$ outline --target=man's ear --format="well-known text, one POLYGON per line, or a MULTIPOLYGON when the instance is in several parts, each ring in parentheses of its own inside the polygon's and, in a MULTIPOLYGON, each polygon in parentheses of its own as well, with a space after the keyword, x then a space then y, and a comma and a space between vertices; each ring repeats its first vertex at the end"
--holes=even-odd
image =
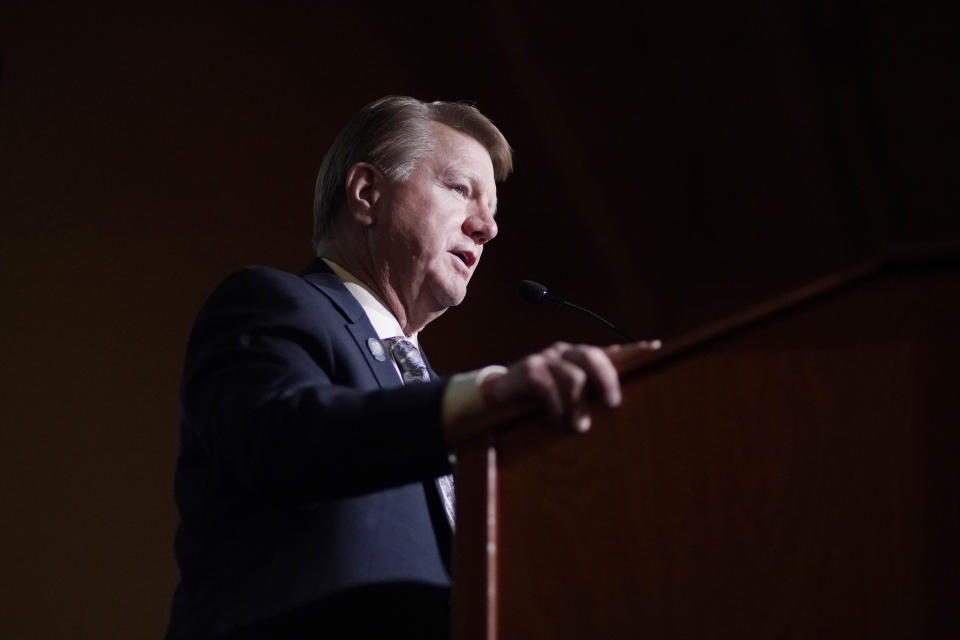
POLYGON ((377 204, 382 194, 385 183, 385 177, 376 167, 369 163, 359 162, 352 166, 348 172, 346 180, 346 200, 347 210, 351 218, 363 226, 369 226, 375 223, 377 218, 377 204))

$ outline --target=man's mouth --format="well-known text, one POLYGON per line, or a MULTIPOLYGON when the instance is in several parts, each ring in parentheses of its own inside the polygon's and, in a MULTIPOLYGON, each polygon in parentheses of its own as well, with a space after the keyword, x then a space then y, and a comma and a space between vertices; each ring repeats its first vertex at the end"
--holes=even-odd
POLYGON ((461 250, 451 250, 450 252, 463 262, 464 265, 468 268, 472 267, 475 263, 477 259, 474 253, 469 251, 461 250))

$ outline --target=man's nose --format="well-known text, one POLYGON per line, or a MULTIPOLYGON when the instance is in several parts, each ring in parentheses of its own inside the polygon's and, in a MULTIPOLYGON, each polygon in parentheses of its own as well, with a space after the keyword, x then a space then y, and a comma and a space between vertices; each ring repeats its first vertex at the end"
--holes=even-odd
POLYGON ((470 215, 465 219, 463 229, 465 234, 471 237, 476 243, 481 245, 486 243, 493 239, 498 233, 498 228, 491 208, 481 203, 477 203, 470 215))

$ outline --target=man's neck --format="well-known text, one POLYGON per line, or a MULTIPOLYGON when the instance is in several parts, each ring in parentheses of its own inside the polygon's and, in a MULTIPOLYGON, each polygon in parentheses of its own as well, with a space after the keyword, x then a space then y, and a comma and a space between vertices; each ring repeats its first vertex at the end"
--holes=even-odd
POLYGON ((371 266, 375 261, 366 254, 360 246, 353 250, 332 239, 318 247, 318 257, 330 260, 349 272, 379 300, 396 318, 405 335, 409 336, 418 332, 441 313, 433 313, 424 318, 417 318, 415 314, 411 314, 403 304, 397 291, 390 283, 390 273, 388 268, 375 269, 371 266), (358 255, 369 259, 358 259, 358 255))
POLYGON ((418 344, 417 334, 408 334, 403 331, 395 317, 381 300, 363 283, 351 273, 334 261, 328 258, 321 258, 324 262, 342 282, 347 289, 360 304, 379 338, 385 339, 403 336, 418 344))

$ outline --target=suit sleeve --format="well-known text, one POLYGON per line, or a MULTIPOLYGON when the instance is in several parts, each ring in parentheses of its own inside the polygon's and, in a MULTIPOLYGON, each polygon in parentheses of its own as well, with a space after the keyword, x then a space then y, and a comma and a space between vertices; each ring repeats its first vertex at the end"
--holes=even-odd
POLYGON ((300 278, 274 270, 253 267, 233 275, 218 288, 199 315, 188 347, 182 390, 184 417, 182 449, 212 464, 219 481, 238 482, 254 492, 285 500, 305 500, 354 495, 420 480, 448 472, 447 446, 442 437, 440 410, 446 380, 387 389, 360 390, 354 383, 359 369, 355 345, 344 345, 344 319, 323 296, 300 278))

